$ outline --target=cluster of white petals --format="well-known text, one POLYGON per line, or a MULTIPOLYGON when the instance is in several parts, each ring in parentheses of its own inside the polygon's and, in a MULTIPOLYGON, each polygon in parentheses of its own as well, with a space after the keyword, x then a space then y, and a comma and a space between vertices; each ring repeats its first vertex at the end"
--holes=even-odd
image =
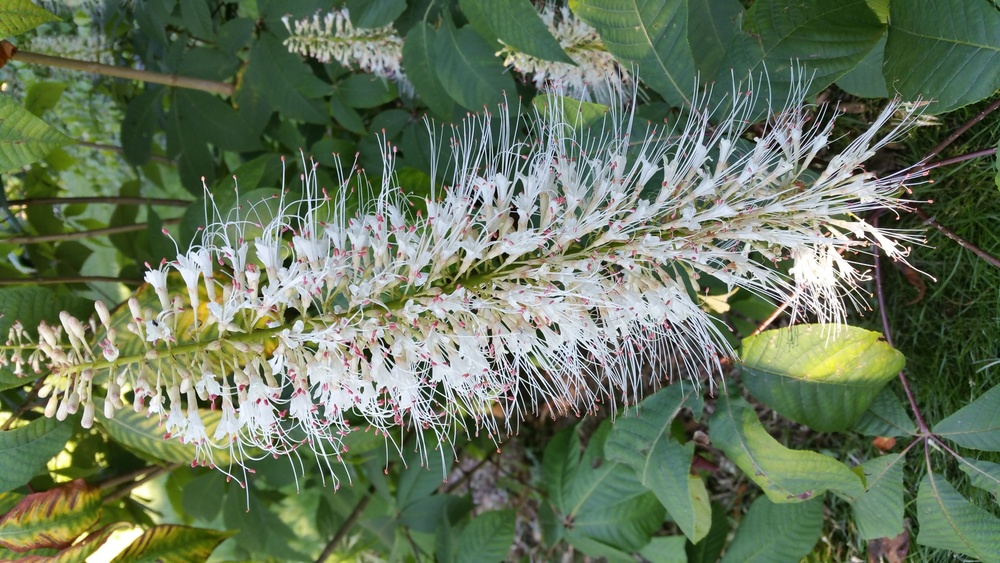
POLYGON ((316 14, 311 18, 292 21, 288 15, 281 19, 291 35, 284 42, 290 52, 313 58, 325 63, 334 60, 346 67, 357 68, 379 77, 396 82, 402 92, 412 94, 413 89, 402 68, 402 53, 403 39, 399 37, 392 25, 376 28, 360 28, 352 24, 347 7, 324 15, 316 14))
MULTIPOLYGON (((345 212, 351 178, 340 175, 338 186, 318 187, 314 166, 302 177, 304 197, 259 202, 273 213, 213 216, 197 245, 147 273, 148 287, 111 318, 103 304, 89 327, 66 314, 61 328, 40 327, 40 343, 30 356, 7 358, 20 366, 46 364, 53 374, 43 394, 53 397, 49 414, 64 416, 84 405, 93 421, 93 383, 105 386, 104 415, 110 417, 124 404, 162 420, 167 434, 198 446, 202 462, 210 464, 215 450, 288 455, 305 446, 330 463, 341 455, 344 435, 371 428, 396 444, 405 430, 429 430, 446 444, 482 430, 498 441, 544 404, 562 412, 586 412, 603 403, 637 402, 643 365, 680 366, 687 372, 717 372, 719 357, 730 351, 697 299, 698 276, 707 275, 777 300, 794 299, 799 311, 836 321, 865 274, 842 251, 876 244, 891 258, 903 257, 905 234, 875 229, 857 214, 902 206, 900 178, 878 179, 862 163, 906 126, 879 137, 899 104, 890 104, 866 132, 824 163, 816 156, 828 147, 833 124, 808 107, 789 107, 774 115, 757 138, 747 138, 745 118, 754 100, 740 96, 732 113, 713 126, 706 111, 693 110, 687 121, 672 129, 634 123, 631 110, 611 109, 601 130, 586 129, 557 105, 526 124, 511 107, 473 118, 454 130, 451 182, 420 201, 405 197, 393 178, 393 148, 385 147, 382 179, 355 213, 345 212), (794 262, 787 277, 773 267, 786 259, 794 262), (211 407, 222 414, 207 426, 202 416, 211 407)), ((10 338, 29 350, 23 329, 10 338)))
POLYGON ((576 64, 542 59, 506 46, 499 54, 504 57, 504 64, 519 73, 531 76, 536 88, 545 92, 557 92, 571 98, 605 104, 621 98, 632 89, 632 78, 607 49, 597 30, 577 18, 568 6, 557 6, 549 1, 543 6, 539 15, 563 50, 576 64))

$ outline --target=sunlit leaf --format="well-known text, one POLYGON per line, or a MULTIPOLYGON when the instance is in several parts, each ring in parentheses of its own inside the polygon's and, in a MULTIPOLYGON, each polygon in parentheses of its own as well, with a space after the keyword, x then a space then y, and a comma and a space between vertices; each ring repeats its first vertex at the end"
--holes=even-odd
POLYGON ((158 525, 148 530, 135 540, 115 559, 116 563, 187 563, 193 561, 205 561, 220 543, 234 533, 175 525, 158 525))
POLYGON ((505 95, 515 95, 516 89, 512 76, 504 69, 500 61, 495 55, 496 49, 491 46, 470 27, 454 29, 449 23, 439 28, 436 49, 438 57, 434 64, 438 79, 446 92, 456 101, 465 108, 475 112, 494 109, 505 100, 505 95))
POLYGON ((538 111, 544 114, 552 113, 557 118, 566 123, 575 126, 588 127, 599 124, 607 114, 609 107, 602 104, 582 101, 567 97, 550 94, 541 94, 532 99, 532 103, 538 111))
POLYGON ((10 38, 48 22, 60 20, 57 16, 36 5, 30 0, 5 0, 0 7, 0 39, 10 38))
POLYGON ((849 326, 821 325, 796 325, 786 328, 767 331, 744 339, 740 353, 744 384, 756 398, 786 417, 821 431, 839 431, 850 427, 865 411, 878 391, 902 369, 905 362, 903 355, 881 340, 880 333, 849 326))
POLYGON ((50 126, 14 101, 8 95, 0 95, 0 172, 17 169, 40 160, 56 148, 71 143, 72 139, 50 126))
POLYGON ((442 118, 447 119, 451 117, 455 104, 445 89, 437 75, 435 67, 437 59, 437 31, 425 22, 418 22, 411 29, 405 39, 402 51, 402 63, 408 77, 422 101, 436 114, 442 118))
POLYGON ((775 504, 766 498, 762 497, 756 500, 737 528, 735 536, 722 560, 723 563, 771 563, 779 561, 797 562, 810 552, 822 534, 823 522, 823 503, 820 498, 796 504, 775 504))
POLYGON ((51 556, 27 554, 17 559, 18 563, 86 563, 91 556, 101 548, 115 531, 130 528, 128 523, 119 522, 105 526, 95 531, 89 532, 85 538, 51 556))
POLYGON ((569 64, 574 64, 573 60, 566 54, 543 21, 534 6, 527 0, 460 0, 461 9, 473 26, 485 37, 492 38, 521 52, 545 60, 556 61, 569 64))
POLYGON ((717 403, 717 409, 710 422, 712 444, 721 449, 746 475, 760 486, 771 501, 776 503, 801 502, 815 497, 830 489, 853 499, 863 493, 864 489, 861 479, 844 464, 830 457, 811 451, 797 451, 786 448, 768 434, 758 419, 754 410, 745 400, 724 395, 717 403))
POLYGON ((16 506, 0 519, 0 546, 19 552, 42 548, 66 549, 79 536, 98 522, 101 512, 101 495, 99 489, 79 479, 45 492, 28 494, 16 506))
POLYGON ((904 508, 903 483, 904 457, 900 454, 882 456, 868 460, 861 464, 866 476, 866 491, 854 500, 853 507, 860 537, 865 540, 887 537, 892 538, 902 533, 904 508))
POLYGON ((0 432, 0 491, 8 491, 25 484, 45 468, 45 463, 63 449, 73 432, 74 425, 72 420, 62 421, 46 418, 40 418, 20 427, 11 430, 0 432))
POLYGON ((974 557, 984 561, 1000 561, 1000 520, 987 511, 968 502, 948 481, 929 472, 920 483, 917 496, 917 507, 919 530, 916 540, 919 544, 953 551, 974 557))
POLYGON ((1000 385, 992 388, 974 401, 934 425, 933 432, 964 447, 987 451, 1000 452, 1000 385))

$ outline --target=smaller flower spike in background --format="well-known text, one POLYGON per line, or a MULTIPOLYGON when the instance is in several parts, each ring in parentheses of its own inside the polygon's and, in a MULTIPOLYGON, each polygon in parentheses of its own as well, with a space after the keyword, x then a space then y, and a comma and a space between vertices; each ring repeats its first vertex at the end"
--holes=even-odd
POLYGON ((817 170, 809 168, 829 144, 833 123, 807 106, 776 107, 759 136, 743 143, 753 97, 734 94, 734 109, 713 124, 701 106, 671 130, 634 123, 632 107, 611 106, 598 130, 581 127, 558 98, 528 122, 512 107, 473 117, 454 130, 451 182, 414 206, 395 182, 393 147, 384 146, 381 185, 368 189, 357 214, 345 212, 353 179, 341 172, 333 197, 317 183, 315 166, 304 166, 302 200, 272 199, 222 218, 209 198, 210 221, 199 244, 147 273, 151 285, 112 316, 99 304, 100 326, 87 344, 87 325, 65 314, 56 326, 40 325, 37 345, 17 324, 8 338, 17 351, 3 357, 20 368, 45 364, 52 373, 40 395, 51 397, 45 414, 62 418, 83 406, 92 423, 95 384, 108 387, 103 412, 110 417, 130 399, 135 411, 162 417, 168 436, 195 444, 204 464, 221 448, 238 460, 252 451, 291 456, 304 445, 328 464, 341 456, 344 436, 358 428, 372 428, 399 446, 403 430, 429 430, 445 445, 482 430, 498 442, 541 405, 578 413, 640 400, 642 366, 652 363, 655 374, 679 366, 687 374, 719 372, 719 357, 731 351, 696 298, 699 276, 707 275, 778 301, 795 299, 797 314, 813 313, 823 321, 839 321, 865 273, 840 252, 877 244, 890 258, 903 258, 914 235, 872 227, 857 214, 901 207, 902 177, 875 178, 861 164, 914 121, 912 113, 882 138, 878 132, 899 109, 892 101, 868 130, 817 170), (209 407, 221 410, 221 420, 206 427, 203 418, 209 407), (784 259, 794 262, 787 277, 773 267, 784 259))

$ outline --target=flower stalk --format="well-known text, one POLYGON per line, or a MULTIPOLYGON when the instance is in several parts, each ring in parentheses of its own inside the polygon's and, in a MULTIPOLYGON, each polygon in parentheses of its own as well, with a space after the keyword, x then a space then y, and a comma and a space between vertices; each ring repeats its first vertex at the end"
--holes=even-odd
POLYGON ((214 451, 227 450, 238 460, 257 455, 294 455, 307 446, 329 468, 344 452, 343 437, 358 429, 373 429, 400 448, 405 429, 431 431, 442 444, 454 443, 463 434, 485 432, 497 442, 543 404, 576 414, 640 400, 642 366, 652 364, 656 374, 678 367, 687 375, 718 373, 720 356, 731 352, 698 299, 699 277, 707 275, 778 301, 793 300, 793 316, 812 314, 824 321, 840 321, 866 274, 840 252, 876 243, 890 258, 903 258, 913 235, 874 227, 857 217, 868 210, 901 208, 901 176, 878 179, 861 164, 906 128, 911 115, 884 137, 876 136, 899 106, 892 102, 869 129, 815 173, 811 169, 829 142, 833 125, 803 106, 779 108, 761 135, 744 146, 745 116, 755 101, 743 96, 715 127, 707 111, 692 110, 688 120, 666 135, 655 124, 639 128, 630 109, 611 106, 600 130, 589 129, 557 102, 528 122, 512 107, 473 118, 454 130, 451 182, 419 201, 405 195, 394 180, 394 147, 384 145, 381 183, 362 194, 361 212, 346 213, 352 178, 342 170, 331 190, 318 185, 315 166, 304 166, 302 199, 285 195, 221 216, 210 197, 201 242, 146 272, 147 286, 114 314, 101 303, 89 324, 63 314, 57 326, 39 325, 37 338, 16 324, 2 356, 17 374, 52 372, 39 395, 50 399, 45 414, 62 418, 83 409, 83 424, 92 424, 99 402, 107 418, 126 405, 163 421, 166 436, 196 445, 200 463, 212 464, 214 451), (787 276, 773 267, 784 260, 793 263, 787 276))

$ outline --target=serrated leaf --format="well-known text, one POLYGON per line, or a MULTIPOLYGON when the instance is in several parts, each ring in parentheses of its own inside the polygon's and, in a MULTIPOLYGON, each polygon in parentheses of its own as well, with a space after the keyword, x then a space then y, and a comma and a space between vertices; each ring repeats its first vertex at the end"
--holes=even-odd
POLYGON ((206 522, 210 522, 218 516, 222 508, 225 495, 226 485, 226 477, 218 470, 207 470, 202 474, 195 477, 185 484, 182 490, 182 506, 187 514, 206 522))
POLYGON ((825 325, 796 325, 790 327, 767 331, 743 340, 740 356, 744 384, 756 398, 788 418, 820 431, 841 431, 851 426, 865 411, 878 391, 902 369, 905 363, 903 355, 881 340, 880 333, 849 326, 825 325))
POLYGON ((688 0, 688 39, 697 68, 703 77, 711 77, 716 75, 725 56, 727 47, 738 30, 745 10, 738 0, 688 0))
POLYGON ((861 466, 866 476, 866 491, 853 502, 853 509, 860 537, 865 540, 869 540, 886 537, 890 538, 898 536, 903 530, 904 501, 903 496, 903 474, 905 458, 901 454, 883 456, 865 461, 861 466))
POLYGON ((845 465, 833 458, 811 451, 799 451, 788 449, 779 443, 767 433, 752 407, 744 399, 722 396, 717 404, 717 409, 710 422, 712 444, 721 449, 744 473, 761 487, 770 500, 776 503, 797 503, 816 497, 829 489, 850 498, 856 498, 865 491, 861 479, 845 465))
POLYGON ((73 142, 70 138, 50 126, 14 101, 8 96, 0 95, 0 173, 20 168, 42 159, 54 149, 73 142))
POLYGON ((931 98, 926 110, 930 113, 943 113, 983 99, 993 94, 1000 86, 1000 11, 983 1, 948 3, 944 4, 930 0, 916 0, 903 3, 890 3, 890 22, 885 53, 884 75, 890 91, 897 92, 909 100, 931 98))
POLYGON ((511 510, 485 512, 477 516, 465 527, 458 539, 456 560, 460 563, 477 563, 483 561, 501 561, 506 559, 514 540, 515 532, 515 513, 511 510))
POLYGON ((1000 520, 988 512, 970 503, 946 480, 929 472, 920 483, 917 496, 917 507, 919 530, 916 540, 919 544, 937 548, 946 549, 988 561, 1000 561, 1000 544, 997 540, 1000 536, 1000 520))
POLYGON ((234 533, 176 525, 158 525, 148 530, 135 540, 116 557, 115 563, 186 563, 192 561, 205 561, 222 541, 234 533))
POLYGON ((209 4, 201 0, 180 0, 180 13, 184 26, 189 33, 200 40, 209 40, 215 38, 215 33, 213 27, 212 13, 209 9, 209 4))
POLYGON ((688 13, 687 2, 680 0, 665 0, 659 3, 639 0, 577 0, 571 4, 572 9, 584 22, 597 29, 608 50, 620 61, 637 66, 642 80, 673 106, 690 105, 695 86, 696 71, 693 55, 687 39, 687 27, 688 13))
POLYGON ((821 499, 813 499, 807 502, 795 504, 775 504, 766 498, 762 497, 756 500, 737 528, 735 536, 722 560, 723 563, 753 563, 796 562, 811 552, 822 533, 823 523, 823 503, 821 499))
POLYGON ((370 74, 354 74, 335 84, 335 91, 346 105, 355 108, 373 108, 390 102, 398 98, 398 89, 394 83, 370 74))
POLYGON ((0 39, 10 38, 48 22, 60 20, 57 16, 37 6, 30 0, 5 0, 0 8, 0 39))
POLYGON ((992 388, 977 399, 936 424, 933 428, 934 433, 961 446, 986 451, 1000 452, 1000 385, 992 388))
POLYGON ((415 500, 402 509, 396 521, 399 525, 414 531, 432 535, 445 520, 453 522, 463 519, 471 510, 473 506, 469 496, 461 497, 452 494, 438 493, 415 500))
POLYGON ((80 478, 71 482, 45 492, 29 494, 24 498, 0 520, 0 546, 19 552, 43 548, 63 549, 73 543, 77 538, 100 520, 102 497, 98 488, 91 486, 80 478))
POLYGON ((453 462, 453 456, 444 455, 442 448, 433 449, 433 444, 428 444, 426 456, 426 460, 422 459, 423 455, 420 451, 407 451, 403 457, 404 465, 399 478, 396 499, 396 505, 400 510, 413 503, 432 494, 443 482, 449 473, 453 462))
POLYGON ((19 558, 17 563, 87 563, 88 559, 103 546, 115 531, 130 528, 129 524, 118 522, 103 527, 95 531, 89 532, 84 539, 50 556, 29 554, 19 558))
POLYGON ((425 22, 417 22, 411 29, 405 39, 402 51, 402 63, 408 78, 413 85, 421 100, 440 118, 449 119, 454 109, 454 102, 445 89, 438 77, 435 68, 437 61, 437 31, 425 22))
POLYGON ((436 69, 437 77, 445 91, 462 106, 474 112, 493 109, 505 100, 505 95, 515 95, 516 89, 512 76, 506 72, 501 62, 495 55, 495 50, 469 26, 457 30, 447 23, 438 30, 436 69))
POLYGON ((880 436, 891 437, 911 435, 916 434, 916 425, 909 416, 896 394, 890 388, 883 388, 874 398, 866 411, 853 425, 852 430, 870 436, 880 436))
MULTIPOLYGON (((574 545, 595 543, 626 552, 638 550, 648 543, 653 531, 659 527, 664 515, 663 507, 652 493, 648 492, 628 466, 605 458, 604 446, 611 429, 610 422, 605 422, 591 437, 588 445, 581 458, 579 451, 579 440, 575 436, 575 429, 567 429, 557 435, 546 449, 543 468, 549 500, 556 512, 555 519, 566 527, 565 535, 574 545)), ((603 552, 586 552, 595 556, 609 556, 603 552)))
POLYGON ((699 418, 702 408, 702 401, 696 389, 674 385, 657 392, 642 402, 637 416, 617 420, 604 448, 608 460, 624 463, 633 469, 641 484, 653 492, 685 535, 695 544, 706 536, 711 525, 711 510, 708 496, 703 480, 690 474, 694 450, 694 443, 680 444, 670 436, 671 424, 682 408, 692 409, 695 418, 699 418))
POLYGON ((147 89, 130 101, 126 109, 120 132, 123 153, 127 161, 134 166, 141 166, 149 160, 152 154, 152 139, 157 126, 157 121, 161 104, 161 97, 165 89, 153 87, 147 89))
POLYGON ((718 95, 729 94, 734 81, 746 84, 748 77, 756 83, 767 72, 766 89, 754 107, 755 114, 760 115, 773 104, 781 105, 804 77, 810 78, 810 89, 802 95, 809 96, 822 90, 853 68, 872 50, 884 33, 886 27, 864 0, 846 0, 838 2, 823 0, 808 0, 792 3, 781 0, 756 1, 747 11, 741 31, 733 37, 717 75, 715 90, 718 95), (792 73, 793 65, 803 67, 801 72, 792 73))
POLYGON ((460 0, 459 4, 472 25, 489 39, 495 38, 516 50, 540 59, 571 64, 575 64, 562 48, 529 0, 460 0), (490 32, 483 34, 483 30, 490 32))
POLYGON ((285 118, 323 124, 328 122, 329 118, 314 99, 330 93, 330 86, 315 76, 307 64, 300 58, 290 53, 274 35, 264 34, 252 45, 235 100, 239 105, 260 103, 261 99, 265 100, 268 106, 279 112, 285 118))
POLYGON ((973 486, 980 488, 992 494, 996 502, 1000 505, 1000 464, 986 461, 962 459, 959 464, 959 468, 969 476, 970 482, 973 486))
POLYGON ((295 532, 277 515, 275 510, 251 488, 246 490, 233 487, 228 494, 223 509, 223 522, 230 530, 239 530, 232 543, 237 544, 242 552, 258 557, 268 555, 283 561, 292 560, 301 561, 310 559, 307 555, 299 553, 289 545, 296 537, 295 532))
POLYGON ((73 432, 74 424, 70 421, 59 421, 47 418, 40 418, 16 429, 0 432, 0 492, 5 492, 25 484, 45 468, 46 463, 63 449, 73 432))

